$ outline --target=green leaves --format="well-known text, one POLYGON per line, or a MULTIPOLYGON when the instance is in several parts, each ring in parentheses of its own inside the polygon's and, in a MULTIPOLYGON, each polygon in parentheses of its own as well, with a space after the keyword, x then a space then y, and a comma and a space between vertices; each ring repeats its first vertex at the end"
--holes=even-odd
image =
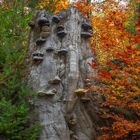
POLYGON ((27 78, 22 76, 22 72, 24 72, 26 68, 25 64, 24 63, 26 55, 28 43, 27 44, 28 39, 28 35, 29 29, 27 25, 31 18, 31 14, 25 15, 24 17, 23 12, 24 6, 28 6, 22 1, 23 2, 15 1, 15 3, 10 3, 9 1, 9 9, 5 10, 4 11, 1 7, 0 10, 0 18, 1 16, 0 25, 1 28, 0 33, 0 90, 0 139, 5 140, 34 140, 37 138, 40 128, 38 124, 35 124, 35 122, 31 122, 33 113, 35 112, 31 111, 31 110, 27 99, 32 96, 32 92, 31 92, 29 87, 27 87, 26 79, 27 78))

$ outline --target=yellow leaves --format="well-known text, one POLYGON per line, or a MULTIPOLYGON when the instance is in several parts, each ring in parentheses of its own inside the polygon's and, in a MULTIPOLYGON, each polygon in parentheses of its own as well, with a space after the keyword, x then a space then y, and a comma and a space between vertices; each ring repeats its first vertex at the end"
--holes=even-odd
POLYGON ((46 8, 47 7, 51 6, 50 3, 50 1, 48 0, 44 0, 40 2, 37 6, 37 8, 42 9, 46 8))
POLYGON ((93 7, 91 3, 89 3, 85 0, 78 0, 78 1, 74 3, 74 7, 76 7, 83 15, 84 16, 89 16, 87 15, 91 14, 92 8, 93 7))
POLYGON ((124 95, 120 92, 116 92, 116 97, 119 99, 124 97, 124 95))
POLYGON ((93 44, 95 52, 101 55, 98 55, 99 61, 100 63, 104 63, 104 60, 107 60, 107 58, 112 58, 110 57, 114 56, 117 51, 121 51, 124 49, 124 45, 127 44, 131 44, 128 35, 129 35, 126 31, 124 27, 124 25, 130 24, 129 23, 127 20, 128 17, 131 18, 128 13, 130 12, 128 11, 123 11, 118 5, 118 3, 110 1, 105 1, 106 4, 100 5, 100 9, 102 9, 103 10, 99 12, 103 14, 93 15, 93 16, 91 20, 93 25, 95 29, 95 32, 91 42, 93 44), (114 8, 111 7, 113 6, 114 8))
POLYGON ((130 25, 130 22, 126 21, 123 23, 124 28, 125 27, 126 27, 130 25))
POLYGON ((54 9, 54 13, 58 13, 59 12, 63 9, 65 9, 65 10, 69 8, 70 7, 70 3, 66 0, 62 0, 58 2, 55 10, 54 9))
POLYGON ((71 5, 69 1, 67 0, 60 0, 62 1, 58 0, 42 0, 37 6, 37 8, 42 9, 48 9, 46 10, 50 11, 54 13, 57 13, 61 11, 63 9, 68 9, 70 6, 71 5))
POLYGON ((111 89, 113 90, 117 88, 113 85, 111 85, 111 89))
POLYGON ((106 131, 108 129, 104 130, 105 135, 99 139, 104 140, 127 139, 130 131, 135 133, 136 135, 135 131, 140 131, 140 126, 135 122, 131 122, 122 116, 128 115, 130 110, 139 116, 140 116, 140 105, 139 101, 140 91, 140 52, 137 46, 138 44, 140 47, 140 38, 139 40, 140 32, 140 16, 138 17, 138 21, 137 26, 133 25, 136 30, 139 31, 139 35, 134 36, 130 33, 128 33, 125 27, 132 27, 132 25, 129 25, 131 20, 134 16, 134 10, 129 10, 132 8, 126 7, 129 9, 121 10, 118 6, 116 2, 112 4, 112 0, 105 1, 106 4, 100 6, 101 9, 100 14, 93 15, 91 20, 95 30, 94 35, 91 41, 92 46, 97 54, 100 65, 99 69, 105 67, 105 70, 111 71, 112 80, 108 83, 108 78, 101 79, 102 82, 106 81, 105 86, 109 89, 107 90, 99 88, 92 86, 92 90, 95 91, 97 90, 101 92, 105 100, 101 105, 101 106, 112 110, 107 114, 118 114, 122 117, 116 117, 112 122, 113 124, 111 128, 109 124, 110 130, 106 131), (106 68, 105 65, 105 61, 110 62, 115 58, 122 61, 119 62, 106 64, 106 68), (110 7, 114 6, 114 8, 110 7), (120 107, 119 109, 116 107, 120 107), (118 110, 114 110, 117 108, 118 110), (128 20, 129 17, 129 22, 128 20))
POLYGON ((117 86, 113 85, 111 87, 112 90, 119 91, 125 90, 125 87, 124 86, 120 86, 116 87, 117 86))
POLYGON ((140 92, 140 88, 137 86, 132 86, 132 90, 140 92))

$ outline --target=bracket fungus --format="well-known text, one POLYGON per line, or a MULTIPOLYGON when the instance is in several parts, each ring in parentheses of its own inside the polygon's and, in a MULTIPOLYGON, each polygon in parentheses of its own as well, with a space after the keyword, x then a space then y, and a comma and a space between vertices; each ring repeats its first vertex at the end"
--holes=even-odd
POLYGON ((58 84, 62 81, 61 80, 59 76, 55 76, 55 78, 48 81, 49 84, 58 84))
POLYGON ((84 38, 88 38, 92 37, 92 33, 89 31, 85 32, 81 32, 81 37, 84 38))
POLYGON ((88 92, 88 90, 87 89, 79 88, 80 89, 76 89, 74 92, 74 93, 79 94, 84 94, 88 92))
POLYGON ((62 55, 65 56, 68 52, 68 50, 66 49, 61 49, 57 51, 58 55, 62 55))
POLYGON ((87 21, 83 21, 81 26, 83 30, 81 33, 81 37, 84 38, 88 38, 92 37, 92 33, 93 34, 91 23, 90 25, 87 21))
POLYGON ((57 93, 56 89, 51 89, 47 91, 39 91, 38 94, 40 96, 52 96, 56 94, 57 93))
POLYGON ((36 41, 37 46, 38 45, 41 45, 45 43, 46 41, 47 40, 41 37, 39 37, 36 41))
POLYGON ((46 26, 44 25, 48 26, 50 25, 50 24, 49 20, 45 17, 40 17, 38 20, 38 25, 41 26, 46 26))
POLYGON ((46 48, 46 52, 53 52, 54 50, 55 49, 51 46, 50 46, 46 48))
POLYGON ((59 31, 58 33, 57 31, 57 36, 61 38, 63 38, 66 34, 66 32, 64 31, 59 31))
POLYGON ((63 25, 59 25, 56 30, 57 34, 60 38, 63 38, 66 34, 65 30, 63 25))
POLYGON ((32 54, 32 57, 34 61, 42 61, 44 56, 44 54, 40 52, 36 52, 32 54))
POLYGON ((88 97, 82 97, 80 100, 84 103, 90 102, 90 98, 88 97))
POLYGON ((57 32, 62 31, 64 30, 64 26, 63 25, 59 25, 56 29, 57 32))

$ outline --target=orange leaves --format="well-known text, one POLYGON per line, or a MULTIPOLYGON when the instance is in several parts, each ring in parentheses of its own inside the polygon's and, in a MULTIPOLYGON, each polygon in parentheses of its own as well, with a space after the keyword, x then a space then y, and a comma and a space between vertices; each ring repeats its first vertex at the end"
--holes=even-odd
POLYGON ((39 9, 46 9, 51 12, 56 13, 60 12, 62 9, 67 9, 71 6, 73 6, 77 8, 83 15, 84 16, 86 17, 87 16, 91 13, 92 9, 92 4, 88 3, 88 1, 86 0, 79 0, 75 2, 71 3, 70 2, 69 0, 41 0, 37 6, 39 9))
POLYGON ((65 10, 69 8, 70 7, 70 3, 66 0, 62 0, 58 2, 55 10, 54 13, 58 13, 59 12, 63 9, 65 9, 65 10))
POLYGON ((114 114, 113 118, 115 121, 111 127, 104 127, 101 129, 107 133, 103 135, 98 138, 98 140, 112 140, 125 139, 129 140, 129 139, 133 140, 137 140, 135 139, 135 135, 133 135, 140 131, 140 121, 129 121, 125 120, 125 118, 115 115, 114 114))
POLYGON ((137 35, 140 36, 140 16, 138 16, 138 20, 136 26, 137 35))
POLYGON ((112 79, 112 77, 110 73, 108 71, 104 70, 100 70, 98 74, 99 77, 102 78, 108 79, 112 79))
MULTIPOLYGON (((40 2, 37 6, 37 8, 42 9, 43 9, 47 8, 51 6, 51 4, 49 0, 44 0, 40 2)), ((53 8, 53 7, 52 6, 52 8, 53 8)))
POLYGON ((93 59, 91 63, 87 63, 94 69, 98 69, 99 66, 98 65, 96 61, 94 60, 93 59))
POLYGON ((125 119, 121 117, 117 116, 115 116, 116 122, 112 125, 113 131, 117 131, 116 132, 115 136, 118 138, 123 138, 127 137, 130 132, 133 134, 135 132, 140 131, 140 121, 128 121, 125 119))
POLYGON ((119 58, 120 59, 127 64, 130 64, 128 65, 132 64, 131 65, 135 63, 139 61, 140 60, 139 55, 140 57, 139 52, 136 48, 136 46, 126 46, 123 51, 116 52, 115 57, 119 58))
POLYGON ((47 9, 48 12, 58 13, 59 12, 63 9, 68 9, 70 6, 70 4, 68 0, 60 0, 62 1, 58 0, 42 0, 37 6, 37 8, 42 9, 47 9))
POLYGON ((86 17, 87 16, 91 13, 92 9, 92 4, 87 1, 89 0, 78 0, 75 4, 74 2, 74 7, 76 7, 82 14, 82 15, 86 17))
POLYGON ((140 112, 140 103, 132 103, 128 105, 128 109, 129 108, 133 110, 136 110, 140 112))
POLYGON ((93 15, 92 20, 93 27, 95 28, 95 32, 91 42, 93 45, 91 46, 94 46, 94 49, 100 62, 103 63, 108 58, 112 58, 115 54, 115 53, 119 51, 123 51, 125 44, 130 45, 130 42, 128 37, 129 33, 128 34, 124 27, 124 23, 126 22, 128 16, 129 17, 130 17, 127 10, 123 10, 119 5, 117 2, 113 2, 112 0, 109 1, 106 1, 98 6, 100 10, 101 11, 97 14, 93 15), (101 54, 101 55, 97 55, 99 54, 101 54))
MULTIPOLYGON (((100 62, 99 71, 98 75, 105 87, 96 87, 92 86, 92 90, 95 91, 96 89, 101 92, 105 99, 105 100, 101 105, 102 108, 108 109, 104 115, 103 114, 104 119, 107 119, 109 115, 114 114, 114 119, 116 120, 111 120, 112 124, 105 127, 107 129, 102 129, 103 135, 98 138, 100 140, 114 140, 120 139, 135 140, 139 137, 137 133, 140 129, 139 125, 136 123, 140 123, 139 120, 133 121, 133 116, 128 116, 132 120, 128 120, 126 116, 132 111, 136 116, 140 116, 140 105, 139 101, 140 93, 140 50, 137 48, 140 43, 139 34, 140 36, 139 29, 139 23, 136 27, 138 35, 133 35, 127 32, 124 27, 124 22, 126 22, 128 14, 125 12, 120 12, 116 5, 115 12, 110 9, 103 9, 103 14, 99 16, 92 19, 92 23, 96 30, 92 41, 91 42, 94 49, 97 54, 99 62, 100 62), (120 114, 122 116, 116 116, 120 114), (100 57, 99 55, 100 52, 100 57)), ((140 21, 140 16, 138 19, 138 24, 140 21)))

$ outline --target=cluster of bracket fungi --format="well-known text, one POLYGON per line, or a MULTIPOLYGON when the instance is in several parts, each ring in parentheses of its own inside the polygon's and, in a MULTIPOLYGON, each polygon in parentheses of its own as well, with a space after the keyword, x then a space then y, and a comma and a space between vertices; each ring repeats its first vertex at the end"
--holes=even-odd
MULTIPOLYGON (((60 13, 55 15, 51 16, 51 19, 48 15, 44 13, 36 20, 38 21, 32 21, 29 23, 27 24, 32 28, 30 29, 35 29, 35 27, 39 28, 40 29, 39 34, 40 34, 38 38, 36 39, 35 44, 36 42, 36 47, 39 48, 43 45, 44 45, 46 41, 50 34, 50 27, 52 24, 56 24, 55 34, 60 38, 58 39, 63 39, 67 34, 67 33, 62 21, 65 17, 63 17, 60 13)), ((85 39, 92 37, 92 27, 88 22, 86 19, 81 23, 81 37, 85 39)), ((32 57, 34 64, 39 64, 43 61, 44 57, 44 53, 38 50, 36 50, 33 54, 32 52, 32 57)), ((59 56, 66 56, 66 55, 68 52, 68 50, 64 48, 59 49, 61 50, 54 50, 54 49, 53 46, 49 46, 46 48, 46 52, 49 53, 53 52, 55 51, 55 55, 56 54, 59 56)), ((44 95, 51 95, 51 96, 55 94, 57 90, 53 89, 46 92, 42 91, 39 92, 39 95, 43 96, 44 95)), ((51 84, 58 84, 62 81, 61 80, 59 76, 55 76, 54 79, 49 80, 48 83, 51 84)))
MULTIPOLYGON (((39 46, 43 45, 46 41, 46 39, 50 34, 49 27, 50 29, 50 21, 47 17, 46 19, 46 15, 43 14, 37 21, 37 23, 41 30, 40 36, 41 37, 37 38, 36 43, 37 46, 39 46)), ((56 29, 56 33, 59 38, 62 38, 67 34, 63 25, 58 25, 56 29)), ((34 52, 32 55, 33 61, 38 62, 44 61, 43 60, 43 55, 44 57, 43 53, 42 53, 38 51, 34 52)), ((59 23, 62 18, 63 17, 59 14, 52 16, 52 22, 56 23, 57 24, 59 23)), ((59 50, 57 51, 58 55, 63 55, 67 53, 67 50, 65 49, 61 49, 63 50, 59 50)), ((36 25, 35 26, 35 22, 31 21, 33 22, 28 23, 28 25, 32 28, 30 29, 34 29, 36 25)), ((55 49, 52 47, 47 47, 46 51, 49 52, 51 52, 55 49)))

